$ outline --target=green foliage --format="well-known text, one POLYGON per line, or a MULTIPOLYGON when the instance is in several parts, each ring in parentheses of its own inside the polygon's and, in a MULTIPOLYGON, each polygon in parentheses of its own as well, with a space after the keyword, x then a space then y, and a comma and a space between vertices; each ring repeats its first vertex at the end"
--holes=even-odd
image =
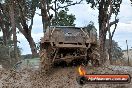
MULTIPOLYGON (((7 46, 4 45, 2 44, 2 41, 0 41, 0 63, 2 66, 3 67, 9 69, 9 68, 12 68, 17 61, 17 60, 14 58, 14 46, 12 46, 12 44, 8 44, 7 46), (10 45, 11 45, 11 46, 10 45)), ((19 47, 17 47, 18 50, 17 50, 17 53, 18 53, 18 58, 20 58, 21 57, 21 49, 19 47)))
MULTIPOLYGON (((21 21, 20 17, 21 19, 22 15, 21 13, 23 13, 23 14, 27 20, 29 20, 34 17, 36 9, 36 8, 41 7, 39 5, 39 1, 41 0, 17 0, 14 2, 15 10, 15 14, 16 16, 15 17, 16 21, 20 22, 21 21)), ((2 7, 3 7, 4 15, 3 13, 4 16, 3 17, 5 18, 6 22, 10 23, 8 22, 10 22, 9 15, 9 5, 11 4, 11 0, 1 0, 0 3, 2 3, 2 7), (3 3, 1 2, 5 2, 3 3), (7 19, 8 17, 8 21, 7 19)))
POLYGON ((63 4, 64 3, 70 3, 74 1, 71 0, 58 0, 59 2, 63 4))
POLYGON ((5 46, 1 45, 0 46, 0 61, 1 61, 6 58, 9 58, 9 48, 5 46))
POLYGON ((56 1, 58 5, 59 4, 62 4, 67 3, 68 4, 74 1, 72 0, 48 0, 46 1, 50 4, 56 3, 54 2, 56 1))
POLYGON ((24 1, 26 0, 22 0, 17 3, 19 4, 15 3, 15 4, 17 8, 15 9, 16 13, 18 13, 20 16, 17 17, 20 17, 19 20, 22 16, 21 17, 22 13, 27 20, 28 20, 33 18, 35 14, 36 9, 39 5, 37 4, 39 3, 38 0, 28 0, 24 1), (22 11, 22 12, 19 11, 23 10, 22 11), (19 12, 17 12, 17 11, 18 11, 19 12))
POLYGON ((93 22, 91 20, 87 26, 86 26, 89 30, 96 29, 97 30, 95 27, 93 22))
MULTIPOLYGON (((3 40, 1 36, 0 39, 0 59, 9 58, 14 58, 14 48, 13 41, 12 40, 8 40, 8 42, 7 46, 3 45, 3 40)), ((18 46, 17 49, 18 57, 22 56, 21 55, 21 50, 18 46)))
MULTIPOLYGON (((105 11, 108 11, 108 9, 110 5, 110 4, 109 0, 87 0, 85 1, 89 4, 91 4, 91 8, 93 8, 97 7, 99 10, 99 4, 100 6, 101 2, 103 2, 105 11)), ((118 10, 120 10, 120 6, 122 2, 122 0, 112 0, 112 13, 116 15, 117 16, 120 11, 118 10)))
POLYGON ((74 22, 76 18, 75 19, 75 15, 70 14, 69 16, 65 10, 61 10, 58 14, 58 15, 57 19, 54 18, 52 22, 52 26, 58 25, 59 26, 75 26, 74 22), (56 23, 56 21, 57 21, 57 22, 56 23))
MULTIPOLYGON (((74 22, 75 18, 75 16, 71 14, 69 15, 67 15, 67 11, 69 11, 68 7, 73 5, 80 4, 83 0, 76 1, 70 0, 49 0, 47 6, 47 7, 51 8, 46 10, 48 10, 47 12, 50 12, 49 10, 51 10, 55 12, 55 18, 53 20, 52 25, 63 26, 75 26, 74 22), (66 17, 64 17, 65 14, 66 17), (66 18, 67 16, 67 20, 66 18), (65 22, 62 22, 63 21, 65 22)), ((48 13, 49 17, 51 15, 48 13)))
POLYGON ((88 29, 84 31, 87 31, 88 33, 92 30, 98 31, 97 30, 95 27, 93 22, 91 20, 88 25, 84 28, 88 29))
MULTIPOLYGON (((111 54, 112 54, 112 59, 121 59, 123 57, 123 53, 121 48, 119 46, 117 41, 116 43, 113 39, 112 41, 112 46, 113 46, 111 54)), ((106 46, 105 44, 106 49, 109 49, 109 39, 106 40, 106 46)))

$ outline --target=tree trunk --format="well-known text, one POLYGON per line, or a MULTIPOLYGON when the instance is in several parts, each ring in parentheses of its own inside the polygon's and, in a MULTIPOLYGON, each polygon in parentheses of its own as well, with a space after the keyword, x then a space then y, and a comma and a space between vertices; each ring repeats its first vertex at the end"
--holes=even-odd
POLYGON ((31 34, 24 33, 26 34, 24 35, 27 40, 29 43, 31 50, 33 58, 34 57, 38 54, 37 53, 36 45, 31 35, 31 34))
POLYGON ((99 34, 100 48, 100 61, 102 66, 104 64, 106 59, 105 50, 105 46, 106 34, 106 30, 105 32, 106 28, 106 15, 104 7, 104 0, 101 0, 100 4, 99 2, 99 20, 98 18, 99 22, 99 34))
POLYGON ((7 43, 7 33, 5 29, 6 28, 2 28, 3 36, 3 43, 6 47, 7 43))
POLYGON ((5 30, 3 32, 3 40, 5 47, 7 44, 7 34, 5 30))
POLYGON ((100 45, 99 49, 100 51, 100 60, 101 64, 104 64, 106 59, 105 50, 105 38, 106 38, 104 34, 103 35, 103 31, 102 33, 100 29, 99 33, 99 37, 100 45))
POLYGON ((16 29, 15 20, 14 15, 15 17, 14 12, 14 1, 11 1, 10 6, 9 4, 10 12, 10 16, 11 24, 13 32, 13 36, 14 48, 14 57, 16 61, 18 61, 17 48, 17 42, 16 29))
MULTIPOLYGON (((21 17, 20 16, 21 22, 18 22, 17 26, 19 30, 25 37, 29 43, 31 49, 32 55, 33 57, 37 55, 37 52, 36 45, 31 35, 31 32, 33 24, 33 18, 35 13, 35 9, 33 8, 34 9, 32 13, 31 21, 31 25, 28 27, 27 23, 27 19, 25 18, 27 18, 20 3, 19 0, 17 0, 17 2, 19 5, 19 6, 21 17)), ((44 0, 44 1, 45 1, 46 0, 44 0)))
POLYGON ((112 58, 111 54, 112 44, 112 39, 115 29, 114 30, 111 35, 110 31, 110 27, 114 24, 118 23, 119 20, 117 19, 115 19, 115 21, 109 23, 112 13, 112 2, 113 1, 109 0, 108 3, 105 3, 108 1, 102 0, 100 0, 99 5, 99 18, 98 16, 99 20, 98 18, 99 22, 99 34, 100 48, 100 56, 101 64, 104 64, 106 60, 106 56, 105 43, 107 31, 109 32, 109 50, 108 50, 110 57, 109 55, 110 62, 111 64, 111 58, 112 58), (110 8, 109 6, 110 4, 110 8))
MULTIPOLYGON (((110 26, 108 26, 109 38, 109 46, 108 51, 110 64, 112 64, 112 52, 111 52, 113 48, 112 45, 112 36, 110 30, 110 26)), ((108 25, 109 25, 109 24, 108 23, 108 25)))
POLYGON ((111 52, 113 48, 112 47, 112 39, 111 34, 109 29, 109 46, 108 51, 110 64, 112 64, 112 52, 111 52))
POLYGON ((0 22, 2 23, 0 25, 2 30, 3 36, 3 44, 6 46, 8 44, 8 40, 12 39, 11 38, 12 32, 12 30, 9 30, 9 24, 5 23, 0 22))
POLYGON ((112 47, 113 49, 112 44, 112 37, 109 37, 109 52, 108 50, 109 56, 110 64, 112 64, 112 47))
POLYGON ((3 20, 0 20, 1 23, 0 26, 2 30, 3 36, 3 43, 6 47, 7 43, 7 31, 5 27, 3 26, 5 26, 3 20))
POLYGON ((32 55, 34 58, 37 54, 37 52, 36 45, 31 35, 31 30, 29 30, 27 26, 23 28, 26 28, 24 30, 20 29, 19 29, 21 32, 25 37, 29 43, 31 49, 32 55))
POLYGON ((45 33, 48 25, 49 18, 47 14, 46 4, 46 0, 41 0, 41 13, 43 26, 43 33, 45 33))
POLYGON ((27 40, 30 46, 31 52, 32 52, 32 56, 35 57, 37 54, 37 50, 36 45, 31 35, 31 29, 29 29, 27 24, 26 23, 25 21, 23 24, 24 25, 17 24, 17 27, 19 30, 24 36, 27 40))

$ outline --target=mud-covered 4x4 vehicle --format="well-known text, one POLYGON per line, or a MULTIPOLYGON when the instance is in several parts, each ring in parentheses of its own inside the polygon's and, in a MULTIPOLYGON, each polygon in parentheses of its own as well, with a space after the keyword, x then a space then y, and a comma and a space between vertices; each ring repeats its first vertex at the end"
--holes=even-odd
POLYGON ((91 63, 96 66, 97 65, 99 64, 99 60, 98 62, 97 57, 99 57, 97 51, 95 50, 97 45, 97 35, 96 30, 89 30, 86 28, 74 27, 60 26, 58 27, 51 27, 46 30, 46 33, 45 33, 43 38, 41 38, 40 49, 40 53, 41 63, 42 69, 49 69, 52 64, 57 63, 63 61, 67 63, 73 63, 78 62, 79 64, 82 63, 85 65, 87 65, 87 63, 90 59, 91 61, 91 63))

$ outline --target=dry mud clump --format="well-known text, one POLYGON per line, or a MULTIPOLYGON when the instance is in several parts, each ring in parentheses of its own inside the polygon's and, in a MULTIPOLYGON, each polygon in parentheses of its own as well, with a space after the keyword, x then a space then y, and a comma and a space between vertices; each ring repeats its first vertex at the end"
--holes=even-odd
MULTIPOLYGON (((51 69, 49 73, 48 74, 44 74, 43 72, 38 69, 37 70, 29 69, 24 69, 20 71, 16 72, 17 71, 11 71, 3 69, 0 69, 0 88, 132 88, 132 83, 128 84, 87 84, 82 86, 77 83, 76 78, 79 76, 78 71, 78 67, 67 67, 63 68, 61 67, 58 67, 51 69)), ((112 67, 108 66, 104 67, 93 67, 87 66, 86 69, 88 74, 94 73, 95 74, 101 73, 102 74, 117 74, 121 73, 121 74, 125 73, 125 74, 129 73, 132 77, 132 72, 130 71, 129 70, 124 72, 123 70, 116 70, 112 67)))

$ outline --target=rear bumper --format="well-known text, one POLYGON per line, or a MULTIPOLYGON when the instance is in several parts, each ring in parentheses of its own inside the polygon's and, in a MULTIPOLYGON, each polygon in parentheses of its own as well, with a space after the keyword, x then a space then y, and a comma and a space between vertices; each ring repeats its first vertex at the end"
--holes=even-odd
POLYGON ((55 63, 57 61, 63 61, 70 62, 77 59, 85 59, 86 55, 82 55, 80 56, 73 56, 67 57, 69 56, 66 57, 55 59, 55 63))
POLYGON ((69 44, 56 44, 56 47, 61 48, 87 48, 86 45, 81 45, 69 44))

